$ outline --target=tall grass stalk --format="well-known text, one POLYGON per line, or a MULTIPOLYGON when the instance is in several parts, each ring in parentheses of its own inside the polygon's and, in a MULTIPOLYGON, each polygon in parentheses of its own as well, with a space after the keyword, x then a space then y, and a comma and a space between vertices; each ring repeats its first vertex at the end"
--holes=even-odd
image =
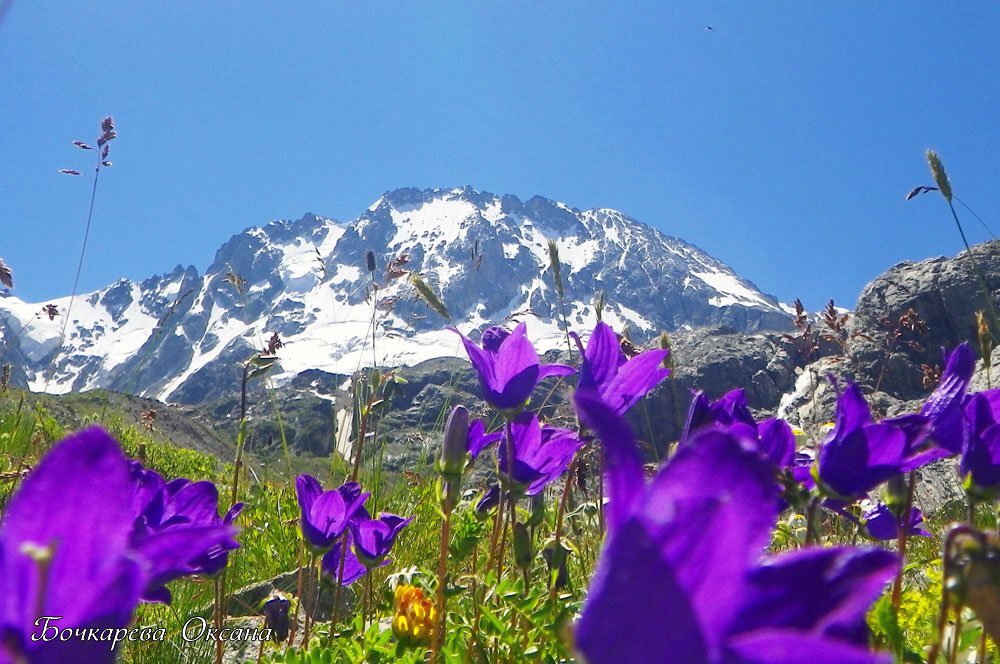
POLYGON ((952 188, 943 164, 936 152, 929 149, 926 154, 931 171, 940 192, 945 199, 964 245, 973 269, 979 281, 988 306, 993 325, 992 335, 995 340, 1000 331, 1000 316, 990 288, 976 260, 954 206, 952 188))
MULTIPOLYGON (((47 392, 50 382, 55 370, 55 362, 63 347, 70 316, 76 297, 92 224, 99 178, 103 167, 111 167, 111 162, 107 160, 110 144, 117 136, 112 118, 108 116, 101 122, 102 134, 98 140, 98 149, 93 181, 84 234, 70 298, 61 330, 57 348, 50 361, 45 383, 45 387, 43 391, 47 392)), ((81 149, 92 150, 93 148, 79 140, 73 143, 81 149)), ((72 175, 80 175, 79 172, 69 169, 61 169, 60 172, 72 175)))
POLYGON ((572 345, 570 341, 569 326, 566 314, 565 301, 565 291, 561 271, 561 264, 559 253, 558 244, 553 240, 548 240, 547 246, 550 264, 550 268, 558 297, 560 306, 560 313, 562 320, 568 355, 572 358, 572 345))

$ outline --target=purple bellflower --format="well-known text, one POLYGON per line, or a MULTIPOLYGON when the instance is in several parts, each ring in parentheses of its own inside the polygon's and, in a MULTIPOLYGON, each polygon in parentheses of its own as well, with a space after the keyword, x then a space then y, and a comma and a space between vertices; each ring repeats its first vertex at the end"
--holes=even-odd
POLYGON ((329 577, 331 582, 335 583, 340 580, 341 585, 346 586, 353 583, 367 574, 368 569, 358 558, 354 550, 353 534, 349 529, 345 536, 337 539, 330 550, 324 555, 321 561, 321 571, 329 577))
POLYGON ((223 547, 236 532, 231 526, 199 526, 136 534, 135 487, 128 462, 116 441, 100 428, 92 427, 70 436, 53 447, 26 478, 10 500, 0 526, 0 663, 56 664, 69 661, 84 664, 111 664, 116 657, 108 642, 76 639, 49 641, 39 640, 46 616, 59 616, 51 624, 59 629, 116 629, 126 627, 143 594, 175 570, 188 568, 192 560, 223 547))
POLYGON ((301 529, 306 542, 315 552, 326 553, 343 533, 352 517, 360 510, 367 517, 362 504, 370 494, 362 491, 360 486, 355 482, 348 482, 334 490, 324 491, 318 479, 304 473, 296 478, 297 497, 301 512, 301 529))
POLYGON ((982 494, 995 493, 1000 486, 1000 388, 972 394, 965 407, 965 419, 968 431, 959 467, 960 474, 965 480, 968 488, 982 494))
POLYGON ((796 446, 794 434, 790 425, 782 419, 770 418, 756 422, 748 406, 745 394, 742 389, 734 389, 712 403, 703 392, 697 392, 693 397, 681 439, 686 440, 705 427, 718 427, 756 441, 759 449, 780 469, 791 468, 795 465, 796 446))
MULTIPOLYGON (((243 507, 242 503, 234 504, 223 518, 218 515, 218 490, 213 483, 206 481, 193 482, 183 477, 167 483, 157 472, 142 467, 138 462, 132 462, 130 470, 134 486, 133 508, 137 511, 132 537, 133 544, 141 548, 143 540, 153 535, 176 536, 202 529, 230 528, 243 507)), ((152 581, 143 596, 144 601, 170 603, 170 594, 164 584, 178 577, 194 574, 211 576, 221 571, 227 563, 229 552, 240 547, 233 537, 216 547, 171 569, 161 569, 160 575, 152 581)))
POLYGON ((485 518, 499 505, 501 496, 501 489, 499 484, 494 484, 484 491, 482 495, 476 504, 475 509, 476 516, 480 518, 485 518))
POLYGON ((574 374, 574 368, 558 364, 541 364, 536 351, 527 336, 525 323, 521 323, 511 333, 500 327, 492 327, 483 332, 480 347, 455 329, 450 328, 460 335, 482 388, 484 399, 507 416, 511 417, 521 411, 538 383, 546 377, 574 374))
POLYGON ((288 639, 290 629, 290 613, 291 601, 280 592, 274 591, 263 604, 262 609, 266 628, 272 629, 272 640, 280 643, 288 639))
POLYGON ((321 570, 335 582, 340 579, 342 585, 349 585, 361 578, 371 570, 391 563, 388 556, 399 534, 412 521, 413 517, 406 518, 382 512, 377 519, 369 518, 359 512, 350 522, 347 537, 338 539, 321 561, 321 570), (345 552, 341 563, 341 550, 345 552))
POLYGON ((354 548, 358 558, 367 568, 371 569, 384 564, 390 551, 398 536, 414 518, 407 518, 387 513, 381 513, 377 519, 369 519, 351 523, 351 529, 354 540, 354 548))
POLYGON ((576 434, 570 430, 541 425, 537 416, 525 411, 509 422, 510 438, 506 435, 497 445, 499 477, 507 488, 521 495, 530 496, 538 494, 549 484, 565 473, 575 454, 582 444, 576 434))
POLYGON ((717 428, 704 429, 691 444, 682 446, 649 485, 645 482, 639 454, 628 424, 592 394, 578 392, 574 398, 581 420, 602 439, 606 470, 608 535, 575 632, 575 645, 589 664, 674 661, 689 664, 798 664, 806 652, 812 664, 879 664, 891 662, 890 656, 870 652, 867 644, 866 611, 899 567, 896 555, 881 549, 813 548, 762 558, 779 509, 773 467, 752 441, 717 428))
POLYGON ((908 472, 932 460, 919 449, 929 433, 930 421, 922 415, 910 415, 874 422, 869 408, 858 386, 851 382, 838 398, 835 425, 820 446, 815 472, 823 489, 834 497, 849 501, 859 498, 895 475, 908 472))
POLYGON ((929 419, 932 427, 928 443, 921 455, 927 462, 961 453, 966 446, 970 432, 964 411, 969 398, 968 390, 975 367, 975 354, 968 343, 962 343, 945 357, 945 366, 938 385, 922 406, 920 413, 929 419))
POLYGON ((610 326, 603 322, 598 322, 589 338, 585 350, 576 334, 570 333, 580 349, 582 360, 578 389, 594 391, 621 416, 670 375, 670 370, 662 364, 669 354, 668 350, 654 349, 645 351, 628 360, 622 351, 618 336, 610 326))
MULTIPOLYGON (((896 540, 899 535, 899 521, 886 504, 880 503, 866 510, 862 515, 861 520, 869 536, 877 540, 885 541, 896 540)), ((930 532, 924 528, 923 516, 920 510, 914 507, 910 510, 907 533, 908 536, 931 536, 930 532)))

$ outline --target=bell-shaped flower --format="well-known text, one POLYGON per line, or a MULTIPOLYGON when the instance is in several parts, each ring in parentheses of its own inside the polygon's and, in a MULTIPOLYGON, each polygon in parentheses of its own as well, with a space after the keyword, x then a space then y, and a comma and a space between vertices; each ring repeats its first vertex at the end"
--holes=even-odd
POLYGON ((866 611, 899 567, 896 555, 880 549, 816 548, 763 557, 779 508, 772 464, 760 454, 754 441, 714 427, 703 430, 691 444, 682 446, 649 484, 645 482, 639 454, 627 423, 592 394, 577 393, 575 400, 580 419, 601 438, 605 455, 608 535, 575 632, 575 645, 589 664, 674 661, 689 664, 735 664, 740 663, 797 664, 806 657, 817 664, 870 664, 891 662, 890 656, 871 653, 867 646, 866 611))
POLYGON ((334 490, 324 491, 319 481, 310 475, 302 474, 297 477, 296 482, 297 497, 301 512, 301 529, 306 542, 311 548, 318 552, 326 552, 343 533, 351 519, 359 510, 363 510, 363 503, 370 494, 362 491, 357 482, 348 482, 334 490))
POLYGON ((500 327, 492 327, 483 332, 480 347, 455 329, 450 328, 459 334, 478 378, 486 401, 509 417, 521 411, 538 383, 546 377, 574 374, 574 368, 558 364, 542 364, 533 346, 527 337, 526 325, 522 322, 511 333, 500 327))
POLYGON ((59 617, 51 623, 60 630, 93 629, 116 629, 126 627, 144 592, 169 570, 188 567, 190 561, 221 546, 233 536, 234 528, 213 526, 175 529, 135 536, 135 490, 128 463, 116 441, 100 428, 92 427, 59 442, 34 468, 10 499, 0 525, 0 662, 112 664, 116 656, 108 642, 75 638, 51 641, 41 639, 42 616, 59 617))
POLYGON ((740 389, 734 389, 716 401, 712 401, 702 392, 695 393, 688 414, 681 440, 686 441, 699 431, 708 427, 716 427, 756 441, 759 449, 780 469, 791 468, 795 465, 796 441, 792 427, 786 421, 776 418, 770 418, 757 422, 750 411, 744 391, 740 389))
POLYGON ((271 595, 267 598, 262 606, 262 612, 264 616, 264 626, 272 631, 272 640, 280 643, 288 639, 290 628, 290 612, 291 602, 289 598, 277 591, 273 591, 271 595))
MULTIPOLYGON (((899 521, 896 516, 885 503, 879 503, 868 507, 863 513, 860 520, 868 534, 874 539, 885 541, 896 540, 899 535, 899 521)), ((912 507, 909 514, 907 530, 907 536, 931 536, 930 532, 925 529, 922 512, 917 507, 912 507)))
POLYGON ((493 484, 485 491, 477 502, 475 508, 475 513, 478 518, 486 518, 499 505, 501 496, 501 489, 499 484, 493 484))
MULTIPOLYGON (((130 469, 133 482, 133 506, 137 511, 132 537, 133 545, 141 549, 145 540, 153 536, 176 537, 186 532, 198 532, 204 529, 228 529, 234 533, 233 522, 243 509, 243 503, 234 504, 223 518, 218 515, 218 491, 214 483, 206 481, 193 482, 184 477, 167 482, 156 472, 143 467, 137 462, 132 462, 130 469)), ((211 576, 221 571, 227 565, 229 552, 239 548, 239 543, 232 536, 212 549, 171 568, 161 568, 143 595, 144 601, 170 603, 170 594, 164 584, 179 577, 196 574, 211 576)))
POLYGON ((965 407, 965 420, 967 424, 968 432, 960 462, 959 471, 970 489, 980 494, 994 494, 1000 487, 1000 388, 972 394, 965 407))
MULTIPOLYGON (((207 554, 196 559, 192 562, 193 567, 198 570, 197 573, 207 576, 214 576, 227 566, 229 552, 238 547, 238 542, 235 547, 228 543, 218 550, 207 554)), ((242 512, 244 507, 244 503, 235 503, 222 518, 214 517, 211 522, 221 525, 231 526, 242 512)))
POLYGON ((388 556, 399 534, 412 521, 413 517, 405 518, 383 512, 376 520, 359 514, 350 521, 348 530, 345 536, 337 539, 321 561, 321 570, 334 582, 340 581, 341 585, 349 585, 361 578, 371 570, 391 563, 388 556))
POLYGON ((923 453, 921 447, 930 430, 929 420, 921 415, 910 415, 874 422, 867 404, 858 385, 850 383, 838 398, 835 424, 821 445, 818 455, 816 470, 821 487, 834 497, 849 501, 859 498, 893 476, 910 471, 930 460, 923 453))
POLYGON ((669 350, 657 349, 647 350, 628 360, 623 352, 618 336, 610 326, 603 322, 598 322, 587 342, 586 349, 583 348, 578 337, 571 333, 581 353, 582 359, 578 389, 593 391, 619 414, 623 414, 670 375, 670 370, 662 364, 669 354, 669 350))
POLYGON ((387 513, 381 513, 378 518, 365 520, 351 523, 351 529, 354 540, 354 550, 360 562, 370 569, 384 564, 398 536, 414 518, 407 518, 387 513))
POLYGON ((929 461, 960 454, 965 447, 969 436, 969 428, 964 413, 966 404, 969 398, 968 390, 975 368, 975 355, 969 343, 963 343, 954 349, 945 359, 945 367, 941 375, 938 385, 922 406, 920 414, 926 416, 930 421, 932 429, 923 453, 925 458, 929 461))
POLYGON ((499 477, 507 488, 521 495, 532 496, 544 490, 546 486, 560 477, 568 469, 573 457, 582 444, 576 434, 569 430, 541 425, 537 416, 529 411, 520 414, 509 423, 510 438, 506 434, 497 447, 499 477))

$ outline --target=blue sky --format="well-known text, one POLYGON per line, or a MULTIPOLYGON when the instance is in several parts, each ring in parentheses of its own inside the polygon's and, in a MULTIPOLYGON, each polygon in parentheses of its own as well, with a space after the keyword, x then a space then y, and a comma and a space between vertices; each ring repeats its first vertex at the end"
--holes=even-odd
MULTIPOLYGON (((245 227, 310 212, 341 219, 354 218, 384 191, 401 186, 450 187, 465 184, 496 193, 548 196, 577 207, 612 207, 705 249, 783 301, 801 297, 814 309, 831 297, 851 307, 865 282, 901 260, 956 253, 961 243, 941 198, 928 196, 903 204, 908 189, 931 180, 922 153, 935 147, 946 162, 956 193, 1000 233, 1000 201, 994 187, 1000 168, 1000 6, 993 3, 691 3, 470 3, 76 2, 16 0, 0 27, 0 127, 7 158, 0 160, 0 255, 15 269, 17 296, 37 301, 70 292, 80 248, 91 183, 57 174, 59 167, 91 171, 91 156, 72 147, 72 139, 95 140, 102 116, 114 115, 121 136, 112 147, 113 168, 102 174, 81 291, 96 289, 122 276, 140 279, 185 263, 205 269, 220 244, 245 227)), ((986 240, 988 233, 966 213, 969 239, 986 240)))

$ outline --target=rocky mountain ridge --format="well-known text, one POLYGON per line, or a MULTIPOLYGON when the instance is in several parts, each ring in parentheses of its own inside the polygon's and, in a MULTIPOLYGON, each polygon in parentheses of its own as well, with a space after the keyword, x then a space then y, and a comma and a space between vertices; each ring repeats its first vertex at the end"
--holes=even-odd
POLYGON ((457 336, 444 328, 451 323, 466 333, 515 320, 528 320, 534 341, 543 351, 565 346, 564 316, 571 329, 584 329, 594 321, 594 295, 604 293, 604 319, 640 340, 665 331, 721 324, 742 331, 788 327, 788 309, 691 244, 663 234, 613 209, 580 210, 537 196, 526 201, 465 188, 452 189, 402 189, 386 193, 353 221, 339 222, 309 213, 296 221, 277 221, 236 234, 219 249, 205 274, 185 266, 138 283, 123 279, 99 291, 78 296, 69 310, 69 297, 45 303, 26 303, 9 294, 0 298, 0 356, 12 366, 12 380, 33 390, 54 393, 103 388, 184 404, 204 403, 238 391, 242 364, 276 332, 284 344, 273 377, 281 386, 312 370, 347 376, 363 365, 409 366, 437 357, 463 357, 457 336), (403 272, 420 274, 439 295, 451 315, 447 322, 418 298, 403 272), (559 297, 549 266, 549 239, 558 247, 565 301, 559 297))

